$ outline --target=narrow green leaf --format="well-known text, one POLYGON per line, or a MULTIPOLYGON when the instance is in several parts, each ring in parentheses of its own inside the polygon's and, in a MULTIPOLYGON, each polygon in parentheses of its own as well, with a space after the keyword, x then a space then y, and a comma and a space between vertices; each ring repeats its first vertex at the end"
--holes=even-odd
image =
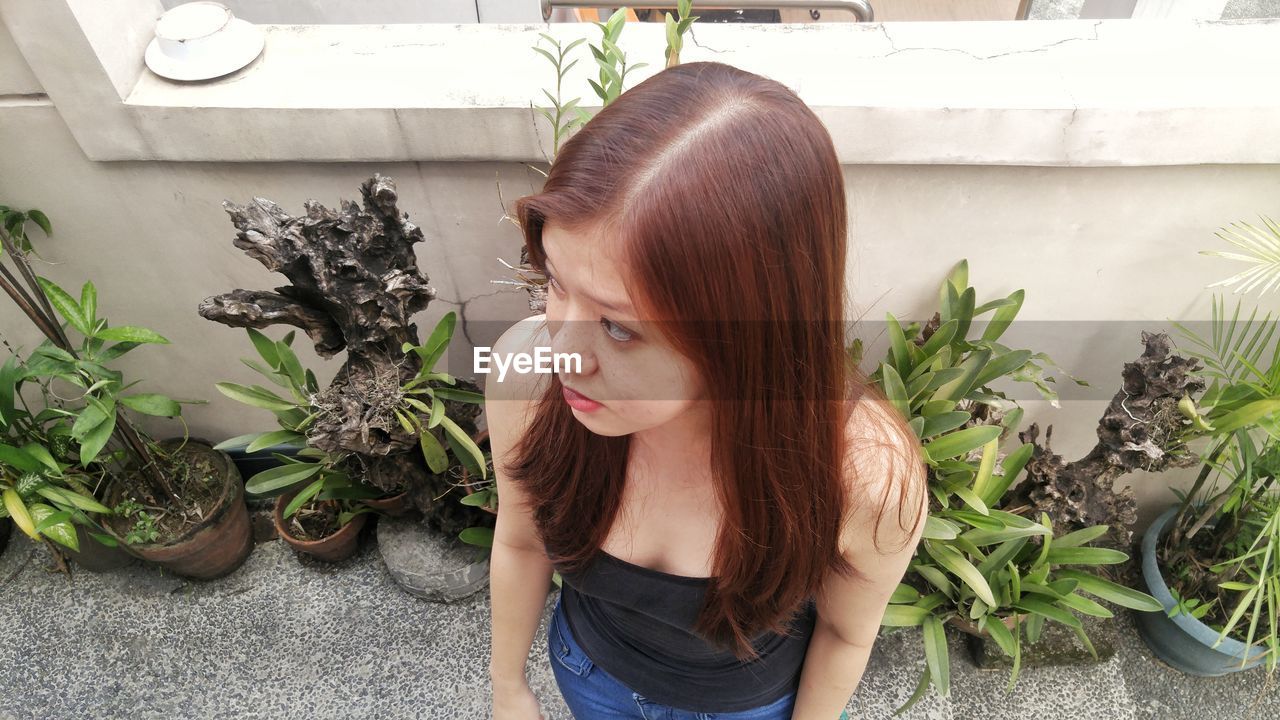
POLYGON ((961 411, 951 411, 932 416, 925 419, 921 437, 926 438, 931 438, 964 425, 972 417, 972 413, 961 411))
POLYGON ((1104 524, 1092 526, 1071 532, 1054 539, 1054 544, 1058 547, 1075 547, 1086 544, 1105 534, 1110 526, 1104 524))
POLYGON ((433 388, 434 395, 444 400, 449 400, 474 404, 483 404, 485 399, 483 394, 470 391, 452 388, 433 388))
POLYGON ((896 627, 908 627, 921 625, 927 617, 933 615, 930 611, 911 605, 902 605, 888 604, 885 609, 881 622, 881 626, 896 627))
POLYGON ((925 618, 922 625, 923 629, 926 663, 931 675, 935 680, 940 695, 948 697, 950 688, 949 657, 944 626, 938 618, 931 614, 925 618))
POLYGON ((1149 594, 1124 586, 1083 571, 1059 567, 1055 572, 1058 577, 1074 579, 1079 582, 1079 589, 1120 606, 1140 611, 1152 612, 1164 610, 1162 604, 1149 594))
POLYGON ((1020 601, 1013 606, 1017 608, 1059 622, 1070 627, 1081 627, 1081 621, 1068 611, 1034 596, 1024 595, 1020 601))
POLYGON ((441 423, 448 435, 475 463, 482 478, 487 478, 486 461, 481 450, 471 438, 451 419, 446 416, 441 416, 441 423))
POLYGON ((180 404, 165 395, 153 393, 147 393, 128 396, 120 396, 119 401, 131 409, 147 415, 165 417, 175 417, 181 414, 180 404))
POLYGON ((165 344, 169 344, 169 340, 149 329, 133 326, 121 326, 112 328, 106 328, 97 332, 94 337, 102 340, 118 342, 165 344))
POLYGON ((252 406, 275 411, 283 411, 297 409, 296 403, 288 401, 265 389, 253 388, 229 382, 217 382, 214 386, 227 397, 252 406))
POLYGON ((994 342, 1003 334, 1019 311, 1024 299, 1024 290, 1020 289, 1008 296, 1009 300, 1013 301, 1011 305, 1007 305, 999 308, 985 329, 981 339, 994 342))
POLYGON ((449 467, 448 458, 446 450, 432 432, 425 429, 418 433, 421 451, 428 466, 433 473, 439 474, 444 472, 449 467))
POLYGON ((290 430, 279 430, 260 434, 245 447, 245 452, 252 453, 277 444, 302 445, 307 441, 305 436, 290 430))
POLYGON ((325 479, 324 477, 315 480, 296 494, 286 506, 283 511, 283 516, 287 518, 292 516, 305 504, 318 494, 325 484, 325 479))
POLYGON ((1002 429, 998 426, 975 426, 947 434, 926 444, 925 448, 930 459, 937 461, 965 454, 991 441, 1000 435, 1002 429))
POLYGON ((910 418, 909 398, 898 371, 890 364, 882 362, 881 366, 883 382, 883 389, 892 406, 897 409, 904 419, 910 418))
POLYGON ((263 333, 253 328, 247 328, 248 334, 253 345, 260 356, 267 364, 271 368, 276 369, 280 366, 279 352, 278 354, 276 343, 270 339, 263 333))
POLYGON ((97 297, 97 292, 95 287, 92 282, 86 282, 82 287, 80 303, 80 309, 82 314, 86 320, 87 326, 92 329, 96 323, 97 297))
POLYGON ((87 337, 91 335, 91 327, 80 306, 68 293, 56 284, 45 278, 37 276, 37 282, 52 305, 64 319, 83 335, 87 337))
POLYGON ((997 604, 986 578, 961 554, 948 546, 930 541, 921 542, 927 553, 950 572, 958 577, 974 591, 976 595, 989 605, 997 604))
POLYGON ((1083 547, 1060 547, 1056 545, 1048 551, 1047 560, 1050 564, 1089 564, 1093 565, 1122 563, 1128 559, 1128 555, 1121 551, 1109 548, 1083 547))
POLYGON ((282 465, 265 470, 251 477, 246 483, 246 492, 252 495, 268 495, 292 486, 315 475, 323 469, 323 465, 319 463, 302 463, 282 465))

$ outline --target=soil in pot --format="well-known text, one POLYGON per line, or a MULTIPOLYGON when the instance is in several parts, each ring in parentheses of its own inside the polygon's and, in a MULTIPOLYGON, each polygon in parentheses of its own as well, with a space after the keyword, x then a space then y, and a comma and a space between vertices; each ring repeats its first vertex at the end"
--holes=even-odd
MULTIPOLYGON (((1146 590, 1164 606, 1162 611, 1134 613, 1139 634, 1154 654, 1169 665, 1188 674, 1203 676, 1219 676, 1258 666, 1265 659, 1266 651, 1255 637, 1255 645, 1251 649, 1230 633, 1219 645, 1213 646, 1220 632, 1201 620, 1184 613, 1170 617, 1169 613, 1176 604, 1164 575, 1167 566, 1163 544, 1179 506, 1173 505, 1151 523, 1142 539, 1142 569, 1146 590), (1246 657, 1250 658, 1242 668, 1242 662, 1246 657)), ((1219 624, 1212 611, 1203 618, 1212 623, 1219 624)), ((1202 563, 1213 554, 1202 548, 1205 554, 1198 556, 1202 563)), ((1236 630, 1247 629, 1247 623, 1241 623, 1236 630)), ((1261 634, 1266 632, 1261 621, 1258 629, 1261 634)))
POLYGON ((176 493, 184 502, 178 508, 149 497, 125 497, 118 481, 109 491, 106 504, 115 507, 124 502, 134 504, 134 511, 127 516, 104 517, 104 529, 121 543, 130 554, 163 567, 179 575, 196 579, 211 579, 231 573, 244 562, 254 546, 241 476, 228 454, 213 449, 212 443, 196 438, 162 440, 159 445, 174 454, 174 462, 169 480, 176 493))
POLYGON ((360 532, 367 520, 367 512, 356 515, 345 525, 338 527, 340 509, 337 503, 332 501, 307 502, 289 518, 284 518, 284 510, 300 489, 298 488, 278 497, 273 515, 276 529, 280 537, 298 552, 326 561, 335 562, 348 558, 357 551, 360 532))
POLYGON ((12 521, 8 518, 0 518, 0 553, 3 553, 8 544, 12 529, 12 521))

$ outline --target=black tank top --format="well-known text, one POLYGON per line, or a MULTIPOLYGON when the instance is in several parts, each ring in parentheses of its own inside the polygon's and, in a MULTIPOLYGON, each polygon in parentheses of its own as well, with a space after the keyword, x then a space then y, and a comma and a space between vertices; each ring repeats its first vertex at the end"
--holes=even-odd
POLYGON ((764 631, 752 641, 760 657, 750 661, 739 660, 731 651, 719 649, 692 629, 710 579, 675 575, 636 565, 599 550, 595 560, 579 573, 568 573, 557 566, 562 578, 562 606, 572 634, 592 662, 640 694, 657 703, 694 712, 735 712, 769 704, 796 690, 817 614, 815 602, 811 597, 791 621, 788 635, 764 631))

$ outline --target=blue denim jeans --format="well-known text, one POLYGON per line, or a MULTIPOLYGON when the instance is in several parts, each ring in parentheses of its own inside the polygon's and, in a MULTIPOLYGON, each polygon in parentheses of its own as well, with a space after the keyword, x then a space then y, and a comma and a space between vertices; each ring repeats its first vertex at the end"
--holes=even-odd
MULTIPOLYGON (((613 676, 594 664, 573 638, 561 604, 559 596, 548 625, 548 646, 551 666, 562 696, 576 720, 790 720, 796 699, 796 692, 791 693, 770 704, 742 711, 709 713, 685 710, 657 703, 634 691, 613 676)), ((845 711, 838 720, 849 720, 845 711)))

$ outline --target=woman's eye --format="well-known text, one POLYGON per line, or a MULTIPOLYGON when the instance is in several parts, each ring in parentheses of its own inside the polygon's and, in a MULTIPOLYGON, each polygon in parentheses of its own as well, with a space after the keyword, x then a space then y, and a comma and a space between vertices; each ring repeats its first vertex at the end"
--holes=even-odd
POLYGON ((633 337, 631 333, 607 319, 602 317, 600 323, 607 333, 614 339, 620 342, 629 342, 633 337))

